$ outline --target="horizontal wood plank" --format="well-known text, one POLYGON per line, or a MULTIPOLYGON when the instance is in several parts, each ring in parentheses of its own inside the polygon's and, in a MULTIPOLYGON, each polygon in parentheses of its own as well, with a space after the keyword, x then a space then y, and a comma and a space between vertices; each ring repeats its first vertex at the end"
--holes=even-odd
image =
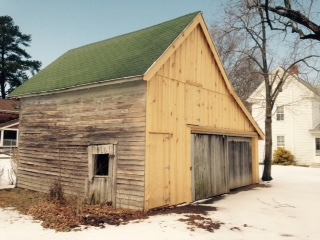
POLYGON ((118 164, 116 168, 116 175, 120 177, 116 178, 116 189, 119 189, 119 200, 124 199, 128 202, 132 192, 134 197, 133 207, 142 209, 144 190, 144 173, 146 126, 146 116, 145 97, 146 87, 145 82, 142 81, 78 91, 38 97, 23 98, 21 102, 19 155, 18 186, 38 191, 47 191, 55 180, 59 178, 68 193, 72 194, 76 192, 85 193, 85 181, 88 177, 88 145, 96 145, 117 144, 117 152, 118 164))

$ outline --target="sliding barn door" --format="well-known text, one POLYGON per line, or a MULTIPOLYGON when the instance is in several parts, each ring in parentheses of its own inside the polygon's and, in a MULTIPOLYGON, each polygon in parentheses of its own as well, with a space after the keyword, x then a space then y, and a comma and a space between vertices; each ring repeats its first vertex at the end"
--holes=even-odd
POLYGON ((229 171, 229 188, 232 189, 241 187, 246 186, 252 184, 252 155, 251 138, 239 137, 228 137, 228 149, 229 171))
POLYGON ((193 200, 197 200, 207 198, 213 196, 222 194, 228 192, 227 177, 228 173, 225 153, 226 153, 225 148, 226 147, 225 136, 220 135, 192 134, 192 148, 193 188, 193 200))

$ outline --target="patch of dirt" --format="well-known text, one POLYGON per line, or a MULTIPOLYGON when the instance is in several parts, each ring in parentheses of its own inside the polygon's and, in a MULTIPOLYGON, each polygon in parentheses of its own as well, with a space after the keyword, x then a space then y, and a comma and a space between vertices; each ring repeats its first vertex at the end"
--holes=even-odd
MULTIPOLYGON (((259 184, 254 184, 238 188, 234 189, 231 190, 229 194, 236 194, 244 191, 248 191, 253 190, 259 188, 269 188, 272 186, 268 184, 258 183, 259 184)), ((223 195, 216 196, 203 200, 199 201, 200 204, 212 204, 217 201, 221 200, 225 198, 227 194, 221 194, 223 195)))
POLYGON ((279 236, 286 237, 294 237, 294 235, 288 234, 282 234, 279 236))
POLYGON ((200 204, 212 204, 217 201, 221 200, 225 198, 226 194, 222 194, 224 195, 215 196, 201 201, 200 204))
POLYGON ((238 227, 233 227, 229 229, 232 231, 240 231, 242 230, 238 227))
POLYGON ((190 215, 185 215, 186 219, 177 219, 182 222, 186 222, 188 226, 188 229, 192 230, 190 231, 195 231, 195 228, 200 228, 210 232, 214 232, 214 230, 219 229, 222 223, 220 222, 214 222, 211 218, 207 218, 200 215, 197 215, 194 214, 190 215))
POLYGON ((216 211, 217 209, 216 207, 199 205, 197 204, 189 204, 187 205, 179 206, 175 206, 159 208, 153 209, 148 212, 149 217, 150 216, 157 215, 164 215, 173 213, 178 214, 184 214, 189 213, 206 215, 210 211, 216 211))
POLYGON ((259 184, 254 184, 238 188, 234 189, 231 190, 230 194, 234 194, 245 191, 249 191, 253 190, 257 188, 269 188, 272 186, 269 184, 257 183, 259 184))
POLYGON ((82 218, 83 222, 82 224, 86 225, 97 226, 101 226, 101 224, 115 225, 118 226, 121 224, 126 224, 130 221, 132 220, 136 220, 147 219, 148 217, 147 213, 145 213, 141 211, 127 210, 123 209, 114 209, 110 206, 102 205, 84 205, 83 217, 82 218))
POLYGON ((195 231, 195 228, 200 228, 210 232, 214 232, 215 229, 219 229, 222 223, 220 222, 215 222, 210 218, 203 217, 209 213, 207 212, 217 211, 217 208, 211 206, 207 206, 198 204, 188 204, 188 205, 168 207, 166 207, 154 209, 148 212, 148 216, 158 215, 175 214, 189 214, 183 216, 187 218, 181 218, 177 220, 183 222, 184 222, 188 225, 188 229, 191 231, 195 231))

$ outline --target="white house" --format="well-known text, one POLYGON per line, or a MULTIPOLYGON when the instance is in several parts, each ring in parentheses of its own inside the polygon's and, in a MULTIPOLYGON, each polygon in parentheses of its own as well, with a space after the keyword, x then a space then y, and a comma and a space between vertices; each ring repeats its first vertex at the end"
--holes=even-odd
MULTIPOLYGON (((311 85, 298 77, 298 72, 296 67, 288 76, 284 85, 276 100, 273 110, 272 127, 273 151, 280 147, 290 150, 295 156, 298 165, 307 165, 307 166, 320 164, 320 89, 311 85)), ((248 100, 252 105, 252 115, 257 122, 261 129, 265 130, 265 86, 263 81, 260 86, 252 93, 248 100)), ((264 141, 259 141, 259 162, 262 163, 264 159, 264 141)), ((284 70, 279 68, 273 73, 283 74, 284 70)))
POLYGON ((16 119, 3 123, 0 124, 0 150, 1 152, 1 148, 18 147, 19 126, 19 119, 16 119))

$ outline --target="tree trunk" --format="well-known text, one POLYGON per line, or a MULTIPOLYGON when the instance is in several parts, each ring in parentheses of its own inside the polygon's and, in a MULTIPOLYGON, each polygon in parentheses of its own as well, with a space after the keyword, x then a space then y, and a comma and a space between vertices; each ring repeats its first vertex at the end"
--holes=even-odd
POLYGON ((0 84, 1 92, 1 98, 4 99, 6 98, 5 85, 5 84, 2 80, 0 84))
POLYGON ((271 103, 269 99, 267 99, 266 104, 266 109, 265 128, 265 150, 264 167, 262 179, 264 181, 270 181, 274 178, 271 177, 272 154, 272 110, 271 103))

